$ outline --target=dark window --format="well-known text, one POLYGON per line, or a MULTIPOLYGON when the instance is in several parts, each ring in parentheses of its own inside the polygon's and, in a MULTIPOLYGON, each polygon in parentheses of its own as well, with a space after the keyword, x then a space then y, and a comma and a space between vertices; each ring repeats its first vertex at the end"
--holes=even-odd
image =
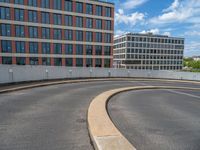
POLYGON ((76 31, 76 41, 83 41, 83 31, 76 31))
POLYGON ((96 29, 102 29, 102 20, 100 19, 96 19, 96 29))
POLYGON ((93 14, 93 5, 91 4, 86 4, 86 14, 93 14))
POLYGON ((12 48, 11 41, 3 40, 1 42, 2 53, 11 53, 12 52, 12 48))
POLYGON ((37 7, 37 0, 28 0, 28 5, 31 6, 37 7))
POLYGON ((106 20, 105 23, 105 30, 111 30, 111 21, 110 20, 106 20))
POLYGON ((111 43, 111 34, 110 33, 106 33, 104 34, 105 38, 103 39, 105 39, 105 43, 111 43))
POLYGON ((83 59, 81 58, 76 58, 76 66, 78 67, 82 67, 83 65, 83 59))
POLYGON ((5 2, 10 3, 10 0, 0 0, 0 2, 5 2))
POLYGON ((60 29, 54 29, 54 39, 62 39, 62 30, 60 29))
POLYGON ((96 42, 102 42, 102 33, 98 32, 96 34, 96 42))
POLYGON ((62 44, 58 43, 54 43, 54 54, 62 54, 62 44))
POLYGON ((104 55, 109 56, 111 55, 111 47, 109 46, 105 46, 104 49, 104 55))
POLYGON ((78 44, 77 46, 76 44, 76 55, 83 55, 83 45, 78 44))
POLYGON ((41 0, 41 7, 44 8, 50 8, 49 0, 41 0))
POLYGON ((50 39, 50 28, 42 28, 42 38, 46 39, 50 39))
POLYGON ((29 42, 29 53, 37 54, 38 52, 38 43, 34 42, 29 42))
POLYGON ((42 43, 42 53, 45 54, 50 54, 50 43, 42 43))
POLYGON ((21 41, 17 41, 15 42, 16 46, 16 53, 25 53, 25 42, 21 41))
POLYGON ((92 58, 86 58, 86 67, 92 67, 92 58))
POLYGON ((20 21, 24 21, 24 10, 22 9, 16 9, 14 10, 15 12, 15 20, 20 21))
POLYGON ((73 30, 65 30, 65 39, 68 40, 73 40, 73 30))
POLYGON ((37 38, 38 36, 38 28, 36 27, 29 27, 29 37, 32 38, 37 38))
POLYGON ((102 46, 98 45, 96 45, 95 48, 95 55, 102 55, 102 46))
POLYGON ((38 58, 36 57, 31 57, 29 58, 30 62, 30 65, 38 65, 38 58))
POLYGON ((62 58, 54 58, 54 65, 57 66, 62 66, 62 58))
POLYGON ((72 55, 73 53, 73 44, 65 44, 65 54, 67 54, 72 55))
POLYGON ((49 24, 50 22, 50 14, 46 12, 43 12, 41 13, 42 17, 42 23, 49 24))
POLYGON ((73 11, 73 7, 72 2, 71 0, 65 0, 65 10, 68 11, 72 12, 73 11))
POLYGON ((0 19, 10 19, 10 8, 4 7, 0 7, 0 19))
POLYGON ((24 26, 18 25, 16 25, 15 28, 15 33, 16 35, 14 36, 20 37, 24 37, 25 36, 24 31, 24 26))
POLYGON ((56 25, 61 25, 62 21, 62 18, 60 14, 53 14, 53 18, 55 26, 56 25))
POLYGON ((76 17, 76 27, 83 27, 83 17, 76 17))
POLYGON ((35 11, 29 10, 28 13, 29 22, 37 22, 37 11, 35 11))
POLYGON ((73 66, 73 59, 71 58, 66 58, 66 66, 73 66))
POLYGON ((95 67, 101 67, 102 65, 102 60, 99 58, 97 58, 95 62, 95 67))
POLYGON ((12 64, 12 57, 2 57, 2 64, 12 64))
POLYGON ((104 67, 106 68, 110 68, 110 59, 104 59, 104 67))
POLYGON ((83 13, 83 3, 79 2, 76 2, 76 12, 81 13, 83 13))
POLYGON ((54 3, 53 4, 54 9, 56 9, 61 10, 62 6, 61 8, 61 0, 53 0, 54 3))
POLYGON ((105 16, 107 17, 111 17, 111 8, 109 7, 105 7, 105 16))
POLYGON ((17 4, 22 4, 23 5, 24 4, 24 0, 15 0, 14 3, 17 4))
POLYGON ((93 28, 93 19, 91 18, 86 18, 86 28, 93 28))
POLYGON ((66 15, 65 18, 65 25, 70 26, 74 25, 73 24, 73 20, 72 16, 66 15))
POLYGON ((50 58, 42 58, 42 65, 46 65, 47 66, 51 65, 50 58))
POLYGON ((19 65, 25 65, 26 61, 25 57, 17 57, 16 60, 16 64, 19 65))
POLYGON ((93 40, 93 33, 88 31, 87 33, 86 31, 86 41, 88 42, 92 42, 93 40))
POLYGON ((0 35, 3 36, 10 36, 11 34, 11 25, 9 24, 0 24, 0 35))
POLYGON ((96 15, 101 16, 102 16, 102 6, 96 6, 96 15))
POLYGON ((93 50, 93 46, 91 45, 86 45, 86 55, 92 55, 93 50))

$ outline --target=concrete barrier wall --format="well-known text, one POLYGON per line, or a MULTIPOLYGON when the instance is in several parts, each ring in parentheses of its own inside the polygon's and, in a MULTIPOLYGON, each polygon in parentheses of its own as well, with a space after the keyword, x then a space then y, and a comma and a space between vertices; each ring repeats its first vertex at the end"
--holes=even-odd
POLYGON ((5 65, 0 65, 0 84, 7 83, 26 81, 34 81, 39 80, 54 79, 75 78, 87 78, 92 77, 90 78, 99 77, 138 77, 159 78, 176 79, 191 80, 196 80, 200 81, 200 73, 181 72, 169 71, 163 71, 141 70, 135 70, 108 68, 78 68, 66 67, 44 66, 27 66, 5 65))

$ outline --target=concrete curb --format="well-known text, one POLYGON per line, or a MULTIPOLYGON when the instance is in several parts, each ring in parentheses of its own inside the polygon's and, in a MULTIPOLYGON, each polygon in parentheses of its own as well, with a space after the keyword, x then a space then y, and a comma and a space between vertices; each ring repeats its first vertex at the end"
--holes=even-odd
POLYGON ((107 91, 101 94, 94 98, 90 104, 88 111, 88 116, 87 116, 89 132, 94 146, 96 150, 136 150, 136 149, 120 132, 115 126, 112 122, 107 112, 107 104, 110 98, 115 95, 122 92, 133 90, 154 89, 174 89, 195 90, 200 90, 200 88, 191 88, 183 87, 163 86, 140 86, 136 87, 131 87, 115 89, 107 91))
POLYGON ((1 90, 0 89, 0 94, 3 93, 11 92, 21 90, 33 88, 45 86, 48 86, 62 84, 72 83, 87 82, 104 81, 121 81, 119 80, 124 81, 159 81, 168 82, 172 82, 187 83, 200 84, 200 82, 196 81, 180 80, 163 79, 156 79, 140 78, 142 79, 134 78, 105 78, 107 79, 104 78, 100 79, 85 79, 77 80, 57 81, 53 81, 52 83, 52 81, 45 83, 39 83, 25 86, 21 86, 13 88, 9 88, 1 90))

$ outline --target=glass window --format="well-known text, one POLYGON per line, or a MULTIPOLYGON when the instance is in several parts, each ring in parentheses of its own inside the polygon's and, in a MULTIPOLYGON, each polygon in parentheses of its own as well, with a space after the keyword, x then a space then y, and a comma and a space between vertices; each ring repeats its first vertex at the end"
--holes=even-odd
POLYGON ((92 58, 86 58, 86 67, 92 67, 92 58))
POLYGON ((102 33, 98 32, 96 32, 96 42, 102 42, 102 33))
POLYGON ((0 35, 3 36, 11 36, 11 25, 9 24, 0 24, 0 35))
POLYGON ((42 17, 42 23, 49 24, 50 22, 50 14, 47 12, 43 12, 41 13, 42 17))
POLYGON ((81 13, 83 13, 83 3, 79 2, 76 2, 76 12, 81 13))
POLYGON ((88 31, 87 33, 86 31, 86 41, 88 42, 92 42, 93 40, 93 33, 88 31))
POLYGON ((59 14, 53 14, 53 18, 55 26, 56 25, 61 25, 62 21, 62 16, 59 14))
POLYGON ((38 36, 38 28, 36 27, 28 27, 29 29, 29 37, 32 38, 37 38, 38 36))
POLYGON ((15 28, 15 36, 20 37, 24 37, 25 36, 24 32, 25 34, 24 30, 24 26, 20 25, 16 25, 15 28))
POLYGON ((25 42, 21 41, 17 41, 15 42, 16 46, 16 53, 25 53, 25 42))
POLYGON ((86 55, 92 55, 93 47, 92 45, 86 45, 86 55))
POLYGON ((50 54, 50 43, 42 43, 42 53, 45 54, 50 54))
POLYGON ((0 7, 0 19, 10 19, 10 8, 4 7, 0 7))
POLYGON ((28 13, 29 22, 37 22, 37 11, 35 11, 29 10, 28 13))
POLYGON ((20 21, 24 21, 24 10, 22 9, 16 9, 14 10, 15 12, 15 20, 20 21))
POLYGON ((76 58, 76 66, 78 67, 82 67, 83 65, 83 58, 76 58))
POLYGON ((101 16, 102 16, 102 6, 96 6, 96 15, 101 16))
POLYGON ((14 3, 17 4, 22 4, 23 5, 24 4, 24 0, 15 0, 14 3))
POLYGON ((50 39, 50 28, 42 28, 42 38, 45 39, 50 39))
POLYGON ((54 65, 57 66, 62 66, 62 58, 54 58, 54 65))
POLYGON ((29 42, 29 53, 37 54, 38 52, 38 43, 34 42, 29 42))
POLYGON ((110 59, 104 59, 104 67, 106 68, 110 68, 110 59))
POLYGON ((95 48, 95 55, 102 55, 102 46, 98 45, 96 45, 95 48))
POLYGON ((39 64, 38 59, 37 57, 31 57, 29 58, 30 62, 30 65, 38 65, 39 64))
POLYGON ((41 0, 41 7, 44 8, 50 8, 50 5, 49 0, 41 0))
POLYGON ((61 0, 53 0, 54 3, 53 4, 54 9, 56 9, 61 10, 62 9, 61 5, 61 3, 62 5, 61 0))
POLYGON ((76 27, 83 27, 83 17, 76 17, 76 27))
POLYGON ((105 43, 111 43, 111 34, 110 33, 106 33, 104 34, 105 38, 103 39, 105 39, 105 43))
POLYGON ((62 30, 60 29, 54 29, 54 39, 62 39, 62 30))
POLYGON ((86 4, 86 14, 93 14, 93 5, 91 4, 86 4))
POLYGON ((73 40, 73 30, 65 30, 65 39, 68 40, 73 40))
POLYGON ((37 0, 28 0, 28 5, 31 6, 37 7, 37 0))
POLYGON ((74 25, 73 24, 73 20, 72 16, 66 15, 65 18, 65 25, 70 26, 74 25))
POLYGON ((73 11, 73 7, 72 2, 71 0, 65 0, 65 11, 69 11, 72 12, 73 11))
POLYGON ((16 60, 16 64, 19 65, 25 65, 26 63, 26 61, 25 57, 17 57, 16 60))
POLYGON ((10 0, 0 0, 0 2, 5 2, 10 3, 10 0))
POLYGON ((76 31, 76 41, 83 41, 83 31, 76 31))
POLYGON ((111 8, 109 7, 105 7, 105 16, 107 17, 111 17, 111 8))
POLYGON ((73 59, 71 58, 66 58, 66 66, 73 66, 73 59))
POLYGON ((62 44, 58 43, 54 43, 54 54, 62 54, 62 44))
POLYGON ((93 28, 93 19, 91 18, 86 18, 86 28, 93 28))
POLYGON ((102 20, 100 19, 96 19, 96 28, 98 29, 102 29, 102 20))
POLYGON ((42 58, 42 65, 50 66, 51 64, 50 58, 42 58))
POLYGON ((111 55, 111 47, 109 46, 105 46, 104 49, 104 55, 109 56, 111 55))
POLYGON ((101 67, 102 65, 102 60, 99 58, 98 57, 95 61, 95 67, 101 67))
POLYGON ((65 54, 69 54, 72 55, 73 53, 73 44, 65 44, 65 54))
POLYGON ((77 46, 76 44, 76 55, 83 55, 83 45, 78 44, 77 46))
POLYGON ((7 64, 5 65, 12 64, 12 57, 2 57, 2 64, 7 64))
POLYGON ((2 53, 11 53, 12 52, 12 48, 11 41, 3 40, 1 42, 2 53))
POLYGON ((111 21, 110 20, 106 20, 105 23, 105 30, 111 30, 111 21))

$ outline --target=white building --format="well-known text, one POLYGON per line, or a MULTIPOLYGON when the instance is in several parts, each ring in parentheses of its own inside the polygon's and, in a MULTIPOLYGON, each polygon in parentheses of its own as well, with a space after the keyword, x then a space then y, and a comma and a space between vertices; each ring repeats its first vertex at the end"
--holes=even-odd
POLYGON ((120 68, 133 69, 154 70, 182 70, 183 66, 183 62, 184 42, 184 38, 180 38, 164 36, 160 35, 153 35, 152 33, 144 34, 138 34, 128 33, 114 38, 114 67, 120 68))

